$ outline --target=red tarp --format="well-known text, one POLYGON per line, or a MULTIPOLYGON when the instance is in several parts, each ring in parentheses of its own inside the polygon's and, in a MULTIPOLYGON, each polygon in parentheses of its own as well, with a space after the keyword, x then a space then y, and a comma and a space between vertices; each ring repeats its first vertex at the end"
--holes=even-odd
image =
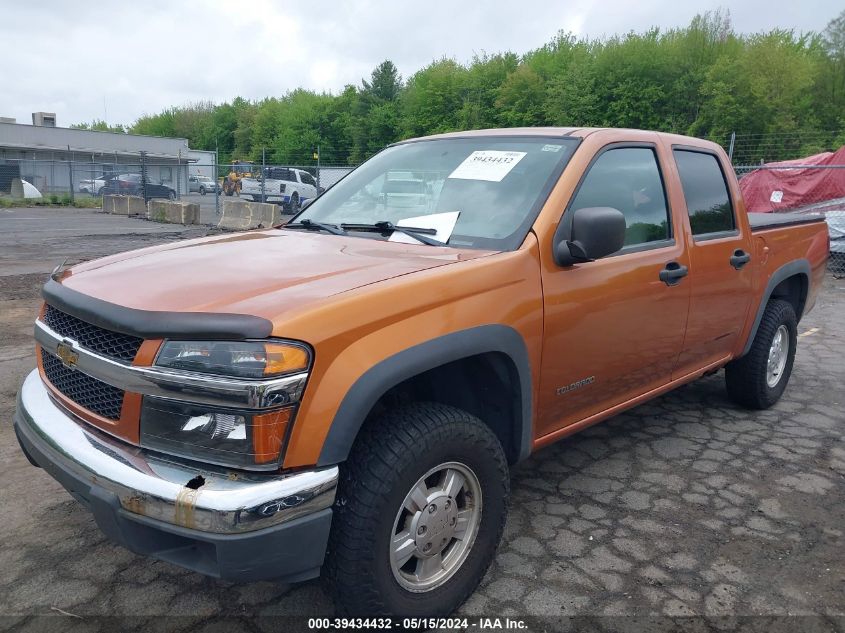
POLYGON ((845 146, 834 152, 827 152, 796 160, 768 163, 764 167, 780 167, 799 166, 795 168, 783 169, 757 169, 743 176, 739 182, 747 210, 751 212, 772 212, 792 210, 830 200, 845 198, 845 146), (844 167, 831 169, 829 165, 839 165, 844 167))

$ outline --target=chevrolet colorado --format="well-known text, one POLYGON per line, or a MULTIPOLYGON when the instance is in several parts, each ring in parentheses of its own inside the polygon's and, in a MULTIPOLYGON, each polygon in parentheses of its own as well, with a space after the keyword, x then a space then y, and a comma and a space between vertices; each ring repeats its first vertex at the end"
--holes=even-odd
POLYGON ((226 580, 304 580, 323 574, 342 613, 429 616, 450 613, 472 592, 492 560, 506 520, 510 467, 540 448, 722 367, 729 396, 741 406, 763 409, 776 402, 788 384, 797 344, 797 323, 814 305, 830 249, 823 217, 747 214, 727 156, 717 145, 699 139, 633 130, 532 128, 453 133, 396 143, 362 165, 283 227, 215 236, 123 253, 56 271, 43 289, 45 303, 35 323, 37 369, 25 378, 13 423, 23 452, 85 505, 106 535, 132 550, 226 580), (378 193, 398 173, 423 182, 424 204, 396 203, 378 193))

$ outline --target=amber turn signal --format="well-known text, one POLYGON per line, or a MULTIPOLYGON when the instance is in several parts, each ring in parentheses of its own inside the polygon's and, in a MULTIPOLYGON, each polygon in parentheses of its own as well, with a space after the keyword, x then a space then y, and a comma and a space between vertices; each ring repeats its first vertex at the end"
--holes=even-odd
POLYGON ((301 370, 306 370, 310 361, 306 350, 300 347, 278 343, 264 343, 265 357, 264 375, 269 376, 301 370))
POLYGON ((292 409, 288 408, 254 416, 252 420, 253 424, 252 433, 255 464, 259 464, 271 462, 278 460, 287 427, 291 417, 292 409))

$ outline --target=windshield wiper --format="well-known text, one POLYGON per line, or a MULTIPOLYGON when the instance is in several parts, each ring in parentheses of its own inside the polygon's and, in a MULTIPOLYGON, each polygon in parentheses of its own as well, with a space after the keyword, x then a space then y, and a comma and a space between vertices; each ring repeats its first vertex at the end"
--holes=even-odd
POLYGON ((334 225, 313 221, 309 219, 304 219, 297 223, 283 225, 284 228, 304 228, 308 230, 323 230, 335 235, 346 235, 346 231, 334 225))
POLYGON ((446 243, 438 240, 427 237, 427 235, 436 235, 437 231, 431 228, 413 227, 397 226, 391 222, 387 221, 381 221, 371 224, 350 224, 344 223, 340 225, 342 229, 346 230, 363 231, 374 231, 383 233, 392 232, 398 232, 409 236, 424 244, 432 246, 446 246, 446 243))

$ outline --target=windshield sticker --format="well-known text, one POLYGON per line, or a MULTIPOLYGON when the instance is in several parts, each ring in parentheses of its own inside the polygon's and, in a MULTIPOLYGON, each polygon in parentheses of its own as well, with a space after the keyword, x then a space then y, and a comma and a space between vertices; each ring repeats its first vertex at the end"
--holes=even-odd
POLYGON ((562 145, 549 144, 545 144, 541 149, 541 151, 546 152, 558 152, 562 147, 562 145))
POLYGON ((447 178, 456 179, 481 180, 495 182, 500 182, 526 154, 526 152, 488 150, 475 151, 466 158, 447 178))
MULTIPOLYGON (((426 236, 444 243, 448 242, 460 214, 460 211, 455 211, 408 218, 403 219, 396 222, 396 226, 401 227, 431 229, 437 230, 435 234, 426 234, 426 236)), ((389 241, 412 244, 419 244, 419 241, 408 235, 395 231, 390 236, 389 241)))
POLYGON ((776 191, 772 191, 770 198, 770 202, 775 203, 781 203, 783 198, 783 191, 775 190, 776 191))

